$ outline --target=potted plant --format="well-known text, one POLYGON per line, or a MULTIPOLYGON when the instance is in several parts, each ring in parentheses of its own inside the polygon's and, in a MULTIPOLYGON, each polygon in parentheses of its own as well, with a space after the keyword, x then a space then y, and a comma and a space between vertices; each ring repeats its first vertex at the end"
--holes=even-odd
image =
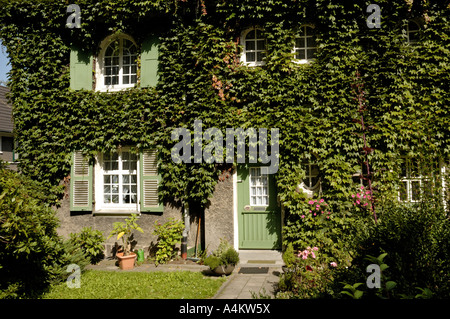
POLYGON ((231 274, 239 260, 239 255, 237 251, 225 240, 221 240, 221 241, 217 249, 207 256, 202 259, 202 263, 207 266, 215 273, 221 275, 227 275, 231 274))
POLYGON ((130 251, 131 244, 130 239, 134 229, 142 233, 144 232, 141 227, 140 228, 136 221, 137 219, 137 214, 132 214, 130 218, 126 218, 124 222, 115 222, 113 225, 113 229, 110 233, 108 239, 113 236, 117 235, 117 240, 122 239, 122 243, 123 253, 115 254, 119 260, 119 267, 123 270, 133 269, 136 257, 135 253, 130 251))

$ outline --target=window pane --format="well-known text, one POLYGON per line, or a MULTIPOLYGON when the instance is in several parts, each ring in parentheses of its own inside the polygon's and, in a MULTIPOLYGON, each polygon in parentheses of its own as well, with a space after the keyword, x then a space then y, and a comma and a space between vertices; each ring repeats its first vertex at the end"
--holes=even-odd
POLYGON ((253 31, 248 32, 246 36, 246 39, 255 39, 255 30, 251 30, 253 31))
POLYGON ((105 175, 104 178, 104 182, 105 184, 109 184, 110 182, 110 175, 105 175))
POLYGON ((257 52, 257 62, 262 62, 265 56, 265 52, 257 52))
POLYGON ((130 72, 130 66, 124 66, 123 70, 123 74, 129 74, 130 72))
POLYGON ((256 32, 256 38, 263 38, 263 34, 261 30, 257 29, 256 32))
POLYGON ((119 196, 117 195, 113 195, 112 198, 112 203, 118 204, 119 202, 119 196))
POLYGON ((303 38, 297 38, 296 45, 299 48, 304 48, 305 46, 305 39, 303 38))
POLYGON ((104 80, 104 85, 111 85, 111 78, 110 77, 106 77, 104 78, 105 82, 104 80))
POLYGON ((399 196, 401 201, 407 201, 407 182, 402 182, 400 186, 399 196))
POLYGON ((131 58, 130 56, 124 56, 123 59, 123 64, 130 64, 131 58))
POLYGON ((136 74, 137 72, 137 66, 136 65, 132 65, 131 68, 131 72, 132 74, 136 74))
POLYGON ((257 50, 265 50, 265 40, 258 40, 257 43, 257 50))
POLYGON ((307 36, 311 36, 315 34, 315 29, 310 27, 305 27, 306 34, 307 36))
POLYGON ((131 83, 133 84, 137 83, 137 76, 136 75, 132 75, 131 78, 131 83))
POLYGON ((130 182, 129 175, 123 175, 123 182, 124 184, 128 184, 130 182))
POLYGON ((301 60, 304 59, 305 59, 305 50, 303 49, 299 50, 297 50, 296 53, 296 58, 301 60))
POLYGON ((111 203, 111 196, 109 195, 104 195, 104 203, 107 204, 111 203))
POLYGON ((117 175, 111 175, 111 183, 114 184, 118 184, 119 182, 119 176, 117 175))
POLYGON ((123 84, 129 84, 130 80, 129 82, 129 76, 123 76, 123 84))
POLYGON ((246 50, 255 50, 255 41, 246 41, 246 50))
POLYGON ((418 181, 412 181, 411 184, 411 191, 412 201, 416 201, 420 200, 420 182, 418 181))
POLYGON ((315 57, 315 54, 316 50, 314 49, 308 49, 307 52, 307 59, 311 59, 315 57))
POLYGON ((250 53, 246 53, 246 61, 249 62, 254 62, 255 60, 256 55, 255 54, 254 52, 248 52, 250 53))
POLYGON ((115 76, 113 77, 112 78, 112 85, 117 85, 118 83, 118 78, 119 77, 115 76))
POLYGON ((307 46, 310 47, 314 47, 316 46, 315 39, 314 37, 308 37, 307 40, 307 46))

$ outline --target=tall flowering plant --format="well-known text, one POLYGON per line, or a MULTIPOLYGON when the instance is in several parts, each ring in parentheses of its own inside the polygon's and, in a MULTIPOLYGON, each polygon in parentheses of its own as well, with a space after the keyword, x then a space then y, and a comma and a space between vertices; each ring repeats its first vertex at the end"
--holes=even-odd
MULTIPOLYGON (((320 258, 318 251, 319 251, 319 247, 312 247, 308 246, 303 250, 299 250, 290 261, 287 268, 280 285, 282 291, 289 291, 290 297, 297 298, 313 298, 322 296, 330 293, 328 286, 328 284, 332 282, 332 271, 339 265, 334 261, 329 263, 325 262, 326 258, 320 258)), ((293 251, 292 247, 285 252, 292 255, 293 251)))

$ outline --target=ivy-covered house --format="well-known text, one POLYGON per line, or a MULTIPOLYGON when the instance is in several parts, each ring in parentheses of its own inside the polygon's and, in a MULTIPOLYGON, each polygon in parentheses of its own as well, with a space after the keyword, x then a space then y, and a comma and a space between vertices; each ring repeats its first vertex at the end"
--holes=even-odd
MULTIPOLYGON (((376 210, 383 202, 394 201, 406 204, 422 200, 427 192, 448 207, 449 124, 448 114, 450 73, 449 6, 440 1, 397 1, 380 3, 381 26, 370 25, 366 1, 307 1, 206 1, 119 1, 78 1, 80 28, 74 25, 65 1, 2 2, 0 12, 1 36, 10 56, 12 68, 10 82, 23 172, 49 185, 64 184, 65 192, 57 208, 61 234, 66 235, 88 226, 109 233, 114 222, 137 212, 144 234, 135 234, 139 246, 149 247, 157 241, 152 229, 155 222, 163 223, 172 217, 183 220, 188 231, 188 246, 213 250, 224 237, 238 249, 281 249, 286 242, 296 240, 296 232, 309 198, 324 198, 335 207, 347 207, 357 187, 369 187, 377 199, 376 210), (277 171, 270 175, 261 154, 262 142, 258 142, 259 162, 250 153, 253 146, 250 135, 243 157, 217 152, 225 143, 228 128, 236 130, 268 129, 270 142, 278 141, 277 171), (184 137, 194 160, 176 162, 172 149, 182 138, 173 132, 180 128, 192 133, 192 140, 184 137), (213 163, 195 159, 197 136, 203 144, 203 154, 218 142, 213 163), (202 121, 200 135, 196 135, 195 121, 202 121), (207 130, 216 127, 221 133, 207 130)), ((109 239, 108 253, 112 248, 115 239, 109 239)))

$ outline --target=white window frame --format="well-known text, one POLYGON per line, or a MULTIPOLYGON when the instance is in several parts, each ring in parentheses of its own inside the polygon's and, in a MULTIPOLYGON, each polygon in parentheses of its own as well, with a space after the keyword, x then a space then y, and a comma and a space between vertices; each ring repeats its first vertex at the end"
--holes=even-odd
MULTIPOLYGON (((421 169, 418 165, 417 168, 417 174, 413 174, 412 165, 417 164, 417 161, 409 157, 403 157, 402 165, 406 165, 405 171, 405 175, 401 174, 400 183, 402 184, 406 184, 406 199, 402 199, 402 190, 398 190, 398 201, 405 203, 416 203, 421 202, 425 182, 426 183, 435 183, 434 177, 433 173, 431 176, 427 176, 422 175, 421 169), (413 183, 419 183, 418 198, 413 198, 413 183)), ((398 187, 403 187, 402 185, 398 187)))
MULTIPOLYGON (((101 42, 100 47, 100 52, 97 59, 96 68, 96 91, 118 91, 129 88, 133 88, 138 83, 139 79, 137 78, 135 83, 123 84, 123 40, 128 40, 132 42, 136 47, 137 53, 137 58, 139 58, 139 49, 136 43, 133 38, 125 34, 118 35, 113 35, 106 38, 101 42), (117 40, 119 41, 119 72, 118 76, 119 80, 119 83, 115 85, 105 85, 105 71, 104 67, 105 61, 105 56, 106 50, 110 44, 117 40)), ((138 72, 138 66, 136 62, 136 77, 138 72)))
POLYGON ((256 31, 259 31, 263 32, 263 29, 259 27, 255 26, 247 29, 242 32, 240 39, 241 45, 243 48, 241 56, 241 62, 247 66, 252 67, 261 66, 265 65, 265 59, 267 56, 267 41, 265 37, 263 38, 257 38, 257 33, 256 31), (254 41, 255 43, 255 49, 253 50, 247 50, 246 47, 246 39, 247 35, 252 31, 255 31, 255 38, 254 40, 248 40, 250 41, 254 41), (255 61, 247 61, 247 53, 255 53, 255 61), (262 61, 256 61, 258 52, 264 52, 265 56, 262 61), (259 40, 260 41, 261 41, 264 40, 264 50, 259 50, 257 46, 259 40))
POLYGON ((307 35, 307 31, 306 33, 307 28, 313 29, 314 31, 315 27, 316 26, 310 25, 302 25, 301 27, 302 33, 296 35, 294 41, 294 45, 292 53, 294 54, 294 62, 300 64, 306 64, 314 61, 316 59, 314 58, 308 59, 307 52, 310 49, 315 49, 317 52, 317 43, 314 41, 315 46, 311 47, 308 46, 308 39, 313 37, 314 39, 315 35, 307 35), (296 54, 298 49, 303 50, 304 50, 306 59, 298 59, 296 58, 296 54), (303 47, 296 47, 296 38, 300 38, 304 39, 305 46, 303 47))
POLYGON ((116 151, 119 153, 119 165, 118 170, 114 170, 106 171, 104 168, 104 161, 103 163, 104 154, 102 153, 97 156, 95 168, 95 212, 98 213, 106 212, 129 213, 140 213, 140 181, 139 158, 139 154, 136 154, 136 171, 127 171, 122 168, 123 163, 122 156, 123 152, 131 152, 130 147, 122 147, 121 149, 116 151), (119 175, 119 201, 122 201, 123 194, 121 193, 122 185, 122 176, 127 174, 125 172, 130 175, 136 175, 136 203, 125 204, 123 203, 104 203, 104 176, 110 174, 119 175))
POLYGON ((269 180, 268 167, 249 167, 249 194, 250 206, 255 207, 268 207, 270 202, 269 184, 269 180), (253 197, 258 197, 259 195, 261 198, 261 204, 253 203, 253 197), (261 194, 256 193, 255 195, 252 195, 252 188, 258 189, 259 187, 261 190, 261 194), (253 184, 252 177, 259 178, 260 182, 253 184), (266 204, 262 204, 262 197, 266 198, 266 204), (253 172, 259 168, 259 173, 257 176, 253 172), (263 194, 263 189, 266 188, 266 194, 263 194), (264 179, 266 180, 266 185, 261 181, 264 179))

